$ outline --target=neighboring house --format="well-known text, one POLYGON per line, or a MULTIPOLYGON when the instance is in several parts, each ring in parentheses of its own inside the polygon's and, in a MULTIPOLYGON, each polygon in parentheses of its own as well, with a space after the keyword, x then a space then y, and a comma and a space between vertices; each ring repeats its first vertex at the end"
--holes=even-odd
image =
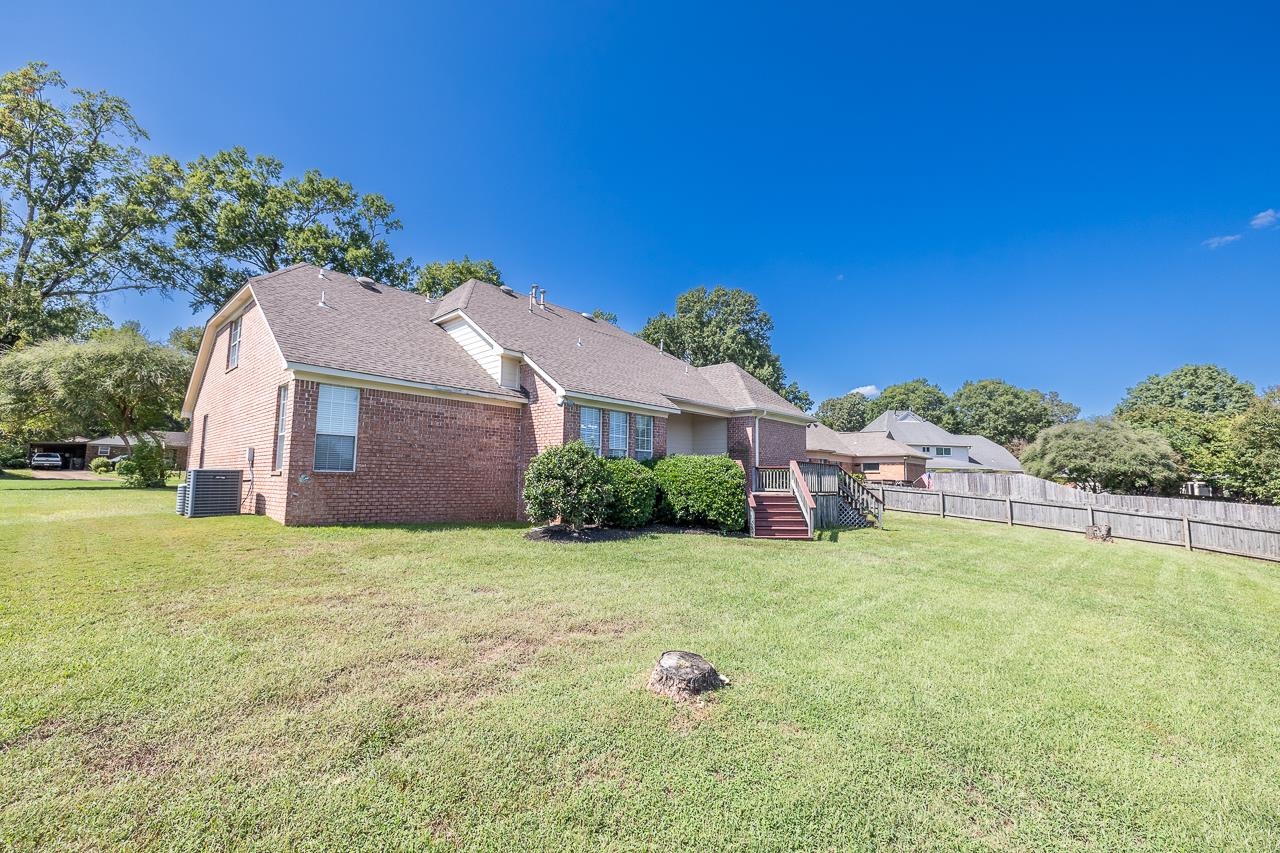
MULTIPOLYGON (((125 442, 120 436, 105 436, 94 438, 78 436, 61 441, 33 442, 28 446, 29 455, 39 452, 57 452, 62 456, 64 469, 82 470, 96 457, 112 458, 127 453, 125 442)), ((187 466, 187 452, 190 437, 188 433, 176 431, 163 431, 130 437, 130 445, 145 441, 151 441, 153 435, 158 438, 168 461, 177 470, 184 470, 187 466)))
POLYGON ((826 461, 838 464, 850 473, 861 472, 868 481, 913 483, 928 471, 1022 472, 1019 462, 1007 449, 982 436, 955 435, 909 411, 887 411, 857 432, 837 432, 819 424, 812 425, 806 434, 807 456, 812 461, 826 461))
POLYGON ((206 328, 182 411, 192 419, 191 468, 239 468, 243 473, 242 511, 264 514, 286 524, 374 522, 503 521, 521 518, 524 468, 543 449, 580 438, 603 455, 647 458, 679 453, 726 454, 747 466, 782 466, 805 457, 805 428, 813 419, 733 364, 694 368, 608 323, 546 301, 544 293, 517 294, 510 288, 470 281, 438 301, 305 264, 250 279, 213 317, 206 328))
POLYGON ((1022 472, 1022 468, 1013 454, 997 443, 981 436, 955 435, 908 410, 890 410, 879 416, 861 430, 862 434, 881 434, 927 456, 926 470, 941 471, 1022 472))
POLYGON ((881 433, 837 432, 821 424, 812 424, 806 433, 808 461, 835 463, 850 473, 861 473, 868 482, 912 483, 926 472, 926 455, 881 433))

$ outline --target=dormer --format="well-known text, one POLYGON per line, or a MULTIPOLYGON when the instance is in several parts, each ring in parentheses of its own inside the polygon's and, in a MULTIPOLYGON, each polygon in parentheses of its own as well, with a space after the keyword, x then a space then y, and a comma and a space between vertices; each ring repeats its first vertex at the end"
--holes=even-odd
POLYGON ((513 390, 520 390, 519 354, 506 350, 490 337, 463 312, 459 310, 438 319, 437 324, 501 386, 513 390))

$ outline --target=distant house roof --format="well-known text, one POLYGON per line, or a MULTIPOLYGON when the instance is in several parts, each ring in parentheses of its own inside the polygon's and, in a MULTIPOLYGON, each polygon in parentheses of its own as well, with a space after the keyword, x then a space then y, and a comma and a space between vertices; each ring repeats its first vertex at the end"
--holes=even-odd
POLYGON ((843 454, 856 457, 908 457, 924 459, 926 455, 888 437, 886 433, 850 432, 837 432, 821 424, 813 424, 806 431, 806 439, 807 449, 811 451, 843 454))
MULTIPOLYGON (((162 431, 155 433, 160 439, 161 446, 167 448, 189 447, 190 441, 190 436, 188 432, 180 431, 162 431)), ((115 436, 106 436, 90 439, 77 439, 87 444, 124 448, 127 444, 121 436, 115 436)), ((152 433, 144 433, 130 438, 129 444, 150 443, 152 439, 152 433)))
POLYGON ((982 436, 967 435, 957 437, 967 442, 970 448, 969 453, 970 460, 976 463, 985 470, 1001 472, 1016 472, 1021 473, 1023 469, 1018 460, 1011 452, 1001 445, 982 436))
POLYGON ((609 323, 550 302, 530 308, 529 296, 506 291, 489 283, 470 280, 433 305, 432 319, 437 322, 461 312, 502 347, 527 357, 567 392, 608 398, 676 410, 684 402, 733 412, 757 410, 808 421, 807 415, 736 365, 725 364, 696 368, 609 323))
POLYGON ((892 439, 914 446, 969 446, 958 436, 954 436, 942 428, 920 417, 913 412, 904 410, 890 410, 883 413, 863 428, 862 432, 887 432, 892 439))

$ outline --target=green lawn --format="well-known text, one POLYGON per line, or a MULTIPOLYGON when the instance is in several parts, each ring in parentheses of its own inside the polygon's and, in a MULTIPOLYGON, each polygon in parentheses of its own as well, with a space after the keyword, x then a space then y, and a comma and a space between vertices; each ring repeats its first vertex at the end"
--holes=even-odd
POLYGON ((173 491, 130 492, 111 482, 41 482, 0 476, 0 847, 19 849, 502 849, 1277 850, 1280 833, 1280 566, 1138 544, 1090 545, 1077 536, 894 514, 888 531, 858 531, 817 543, 779 543, 686 534, 576 546, 526 542, 517 527, 286 529, 263 517, 184 520, 172 514, 173 491), (704 706, 677 706, 643 691, 648 667, 668 647, 704 652, 733 682, 704 706))

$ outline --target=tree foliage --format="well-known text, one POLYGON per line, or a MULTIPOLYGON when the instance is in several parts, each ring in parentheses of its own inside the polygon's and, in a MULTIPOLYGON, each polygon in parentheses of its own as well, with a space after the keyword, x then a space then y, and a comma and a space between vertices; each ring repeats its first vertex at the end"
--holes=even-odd
POLYGON ((649 319, 638 334, 640 338, 695 366, 703 366, 731 362, 746 370, 768 387, 802 409, 812 408, 812 399, 794 382, 788 382, 779 357, 772 349, 770 340, 773 324, 770 315, 761 309, 756 296, 742 289, 718 286, 709 290, 705 287, 697 287, 678 296, 674 314, 660 313, 649 319))
POLYGON ((480 259, 471 259, 466 255, 460 260, 436 261, 425 265, 418 270, 413 289, 422 294, 432 298, 439 298, 470 280, 474 279, 500 286, 504 284, 501 273, 492 260, 480 259))
POLYGON ((868 423, 869 400, 864 394, 854 391, 838 397, 829 398, 821 402, 814 413, 817 420, 833 430, 850 432, 859 430, 868 423))
POLYGON ((358 193, 350 183, 308 169, 301 177, 285 177, 283 162, 271 156, 250 156, 244 148, 237 147, 195 160, 186 167, 181 185, 177 188, 170 270, 174 283, 192 294, 194 308, 219 307, 250 277, 305 262, 352 275, 367 276, 387 285, 404 288, 410 285, 412 259, 397 259, 385 236, 402 228, 392 205, 382 195, 358 193))
POLYGON ((1065 403, 1053 395, 1053 401, 1039 391, 1019 388, 999 379, 986 379, 964 383, 950 398, 950 430, 961 434, 980 435, 1006 446, 1022 441, 1029 442, 1043 429, 1056 423, 1065 422, 1058 418, 1072 419, 1071 410, 1078 414, 1078 408, 1065 403))
POLYGON ((1232 421, 1224 437, 1222 455, 1226 472, 1223 478, 1227 486, 1237 493, 1251 499, 1280 505, 1280 387, 1273 387, 1252 402, 1249 407, 1232 421))
POLYGON ((610 496, 609 479, 604 460, 580 440, 549 448, 532 459, 526 472, 523 493, 528 517, 536 523, 548 523, 558 518, 575 530, 591 523, 600 523, 606 513, 610 496))
POLYGON ((885 387, 879 395, 868 402, 867 409, 868 422, 887 411, 910 410, 926 420, 941 426, 947 426, 950 416, 949 399, 940 387, 921 378, 885 387))
POLYGON ((1116 407, 1115 414, 1120 415, 1141 407, 1170 408, 1205 414, 1238 414, 1250 406, 1256 396, 1254 386, 1237 378, 1229 372, 1215 365, 1185 365, 1163 375, 1152 375, 1128 390, 1127 394, 1116 407))
POLYGON ((60 97, 67 84, 62 76, 42 63, 32 63, 0 77, 0 351, 57 335, 75 336, 103 320, 95 309, 96 298, 113 291, 161 289, 170 284, 164 272, 166 222, 172 207, 171 192, 178 180, 177 164, 165 157, 144 157, 135 144, 146 137, 123 98, 75 88, 70 98, 60 97))
POLYGON ((172 330, 167 338, 169 346, 194 356, 198 355, 200 345, 206 328, 200 324, 187 327, 179 327, 172 330))
POLYGON ((608 323, 616 326, 618 323, 618 317, 616 313, 597 308, 592 311, 591 315, 594 319, 608 323))
POLYGON ((1138 430, 1122 422, 1108 419, 1099 419, 1061 424, 1047 428, 1021 453, 1020 462, 1027 473, 1038 477, 1073 483, 1090 490, 1125 493, 1167 492, 1180 482, 1177 457, 1169 443, 1160 434, 1147 430, 1138 430))
POLYGON ((7 435, 35 438, 107 432, 125 437, 169 426, 181 403, 192 366, 191 356, 173 348, 150 343, 132 328, 100 332, 86 342, 56 339, 10 352, 0 359, 0 429, 7 435))
POLYGON ((1166 438, 1180 459, 1180 469, 1185 479, 1204 481, 1219 487, 1224 486, 1227 463, 1225 456, 1225 442, 1232 423, 1232 416, 1220 413, 1203 413, 1170 406, 1140 406, 1125 411, 1117 419, 1134 427, 1158 432, 1166 438))

